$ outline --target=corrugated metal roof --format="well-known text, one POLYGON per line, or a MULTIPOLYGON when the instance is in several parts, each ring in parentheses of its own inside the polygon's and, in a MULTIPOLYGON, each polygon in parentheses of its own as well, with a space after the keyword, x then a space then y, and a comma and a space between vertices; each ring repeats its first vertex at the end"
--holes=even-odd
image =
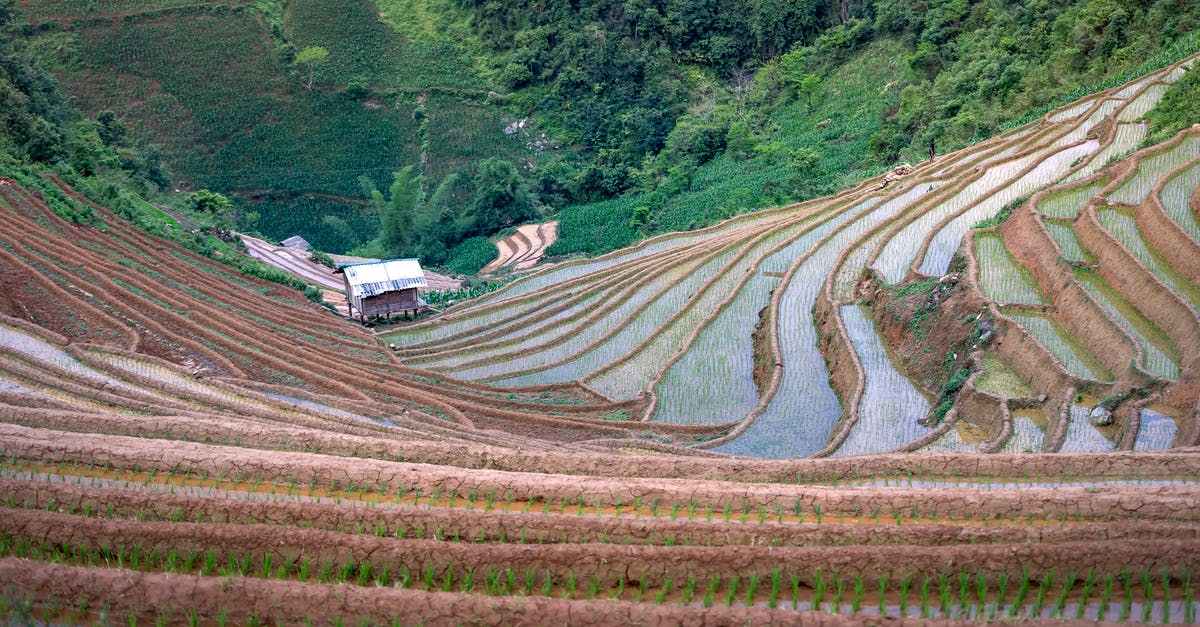
POLYGON ((341 268, 346 276, 348 284, 357 297, 370 297, 390 291, 427 287, 426 279, 417 259, 397 259, 346 265, 341 268))
POLYGON ((285 247, 291 248, 303 251, 311 250, 311 244, 299 235, 295 235, 282 241, 281 244, 285 247))

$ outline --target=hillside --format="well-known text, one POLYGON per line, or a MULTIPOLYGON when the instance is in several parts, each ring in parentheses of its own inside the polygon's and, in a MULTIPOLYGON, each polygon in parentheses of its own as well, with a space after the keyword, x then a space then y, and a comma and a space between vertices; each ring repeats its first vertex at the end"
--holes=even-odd
POLYGON ((0 624, 659 624, 1196 623, 1200 542, 1200 77, 1190 3, 1050 2, 790 3, 787 14, 767 2, 636 4, 546 2, 536 14, 514 0, 459 4, 450 0, 0 1, 0 383, 0 624), (568 204, 557 220, 510 229, 501 256, 516 267, 585 238, 602 256, 536 263, 521 275, 427 298, 438 307, 418 320, 353 322, 320 303, 327 269, 240 239, 230 227, 312 225, 381 251, 438 250, 452 264, 496 252, 476 230, 541 212, 552 195, 568 204), (666 131, 662 150, 604 142, 650 120, 666 131), (614 182, 624 172, 646 178, 607 200, 568 181, 614 182), (999 51, 1022 73, 1013 83, 989 69, 999 51), (626 97, 657 85, 658 109, 626 97), (736 134, 734 111, 764 125, 736 134), (583 137, 578 123, 601 109, 605 117, 583 137), (167 191, 184 182, 229 193, 167 191), (794 19, 767 31, 771 15, 794 19))
POLYGON ((135 228, 158 214, 125 198, 119 212, 90 201, 45 167, 8 168, 0 183, 0 518, 0 610, 8 621, 78 624, 119 620, 180 624, 296 622, 457 624, 465 620, 526 624, 858 622, 885 615, 894 619, 1192 621, 1200 541, 1197 394, 1200 125, 1124 157, 1147 129, 1140 121, 1186 75, 1195 57, 1093 95, 989 140, 825 198, 737 217, 702 231, 662 236, 600 258, 552 266, 434 318, 379 336, 308 301, 296 290, 233 270, 230 249, 192 253, 178 227, 135 228), (1113 408, 1115 425, 1095 428, 1086 415, 1095 404, 1113 408), (929 347, 891 356, 887 347, 913 341, 929 347))
POLYGON ((465 379, 499 385, 583 384, 614 400, 647 401, 645 413, 630 416, 654 424, 706 425, 731 431, 696 446, 726 453, 764 457, 851 455, 905 450, 1008 451, 1102 450, 1191 446, 1197 436, 1197 258, 1192 173, 1200 150, 1195 126, 1163 144, 1120 158, 1137 148, 1148 130, 1142 119, 1194 62, 1193 57, 1130 83, 1099 92, 986 142, 863 183, 835 196, 734 218, 704 230, 661 236, 597 259, 550 267, 469 305, 385 335, 404 363, 465 379), (1119 419, 1097 430, 1086 418, 1098 405, 1115 411, 1119 419), (1142 416, 1155 432, 1135 428, 1142 416))
POLYGON ((1035 111, 1120 82, 1197 50, 1195 3, 1161 0, 1152 3, 1055 1, 1040 9, 993 2, 939 2, 913 7, 889 0, 834 3, 746 3, 743 11, 727 0, 625 6, 588 2, 569 7, 552 3, 391 0, 73 3, 21 0, 28 44, 90 118, 111 110, 165 165, 164 191, 212 188, 244 204, 236 226, 279 240, 297 233, 330 253, 371 246, 372 255, 415 256, 470 273, 484 264, 481 237, 549 213, 560 213, 560 237, 550 255, 602 254, 659 233, 701 228, 740 213, 830 194, 905 160, 916 163, 932 138, 942 153, 982 140, 1035 111), (417 188, 400 203, 420 238, 389 239, 388 207, 372 201, 374 188, 389 196, 394 174, 409 167, 417 188), (327 54, 307 63, 303 54, 315 46, 327 54), (504 162, 501 171, 483 167, 491 158, 504 162), (507 193, 492 196, 497 180, 507 193))
POLYGON ((360 177, 385 190, 397 169, 418 164, 435 185, 454 172, 473 173, 476 160, 525 153, 519 139, 504 134, 501 113, 485 105, 486 83, 476 77, 464 52, 441 37, 403 37, 382 21, 402 12, 397 6, 380 16, 374 3, 362 0, 336 2, 236 2, 232 3, 156 2, 72 4, 27 1, 20 5, 36 34, 30 43, 84 112, 93 116, 104 110, 115 111, 142 144, 158 146, 170 169, 173 189, 191 190, 209 188, 231 194, 259 218, 242 224, 279 240, 299 232, 321 249, 339 252, 367 243, 379 233, 379 216, 363 194, 360 177), (292 63, 299 49, 317 45, 328 47, 329 60, 317 68, 312 81, 292 63), (371 51, 388 50, 382 57, 371 51))

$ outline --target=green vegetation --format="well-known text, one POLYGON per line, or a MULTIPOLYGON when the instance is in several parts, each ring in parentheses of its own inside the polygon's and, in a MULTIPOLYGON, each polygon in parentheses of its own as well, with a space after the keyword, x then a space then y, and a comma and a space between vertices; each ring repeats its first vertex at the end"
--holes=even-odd
POLYGON ((1030 397, 1034 395, 1033 391, 1023 379, 997 356, 991 353, 986 353, 982 356, 983 372, 976 382, 976 387, 980 390, 1008 398, 1021 397, 1030 397))
POLYGON ((18 26, 13 0, 4 0, 0 5, 0 104, 0 127, 4 131, 0 136, 0 151, 5 161, 11 162, 20 160, 51 161, 62 157, 66 149, 63 128, 63 99, 52 76, 31 58, 31 53, 12 37, 18 26))
POLYGON ((421 164, 417 171, 434 191, 447 178, 457 177, 472 194, 476 159, 523 153, 516 138, 505 136, 499 112, 484 106, 483 82, 475 78, 465 55, 442 46, 429 47, 429 34, 420 37, 421 57, 436 54, 461 62, 441 67, 451 81, 413 75, 409 68, 426 66, 404 48, 405 38, 380 20, 373 2, 339 2, 336 12, 325 2, 260 2, 252 6, 149 7, 118 19, 30 9, 33 18, 48 20, 37 27, 28 47, 48 64, 85 112, 113 109, 141 144, 161 146, 158 152, 171 167, 174 189, 205 188, 225 194, 244 208, 240 215, 262 217, 257 223, 243 222, 234 225, 280 239, 299 233, 322 250, 347 251, 377 238, 381 226, 375 205, 363 197, 358 178, 365 176, 377 187, 386 187, 393 173, 408 164, 421 164), (395 52, 388 64, 378 63, 378 46, 395 52), (424 91, 441 85, 459 90, 449 95, 424 91))
POLYGON ((953 407, 959 393, 972 371, 968 368, 958 368, 953 374, 947 382, 943 384, 939 391, 939 400, 934 410, 935 419, 932 424, 937 424, 953 407))
MULTIPOLYGON (((146 0, 131 4, 106 0, 68 5, 36 0, 19 5, 32 24, 24 47, 43 61, 88 116, 111 110, 146 150, 146 176, 161 189, 211 189, 241 205, 239 226, 278 239, 299 233, 321 250, 346 251, 380 240, 381 214, 357 180, 365 176, 373 189, 387 189, 394 173, 410 166, 425 199, 453 189, 453 201, 431 211, 430 234, 388 254, 420 256, 429 265, 449 264, 455 244, 541 213, 560 211, 560 238, 549 254, 597 254, 667 231, 697 228, 743 212, 826 194, 904 160, 919 161, 932 137, 942 153, 988 135, 1026 114, 1079 93, 1082 85, 1104 85, 1195 49, 1197 41, 1187 34, 1200 8, 1162 0, 1135 7, 1116 0, 1011 5, 987 0, 941 0, 923 5, 887 0, 850 3, 678 0, 667 5, 639 4, 456 0, 269 0, 233 4, 146 0), (522 190, 499 211, 481 211, 493 158, 511 166, 504 174, 522 190)), ((53 159, 70 143, 53 136, 54 108, 32 100, 48 124, 27 121, 12 150, 53 159)), ((1172 90, 1156 128, 1174 128, 1193 99, 1183 87, 1172 90)), ((89 141, 81 141, 76 161, 83 166, 89 141)))
POLYGON ((1006 221, 1012 215, 1013 211, 1024 203, 1028 199, 1023 197, 1012 201, 1007 204, 993 217, 980 221, 974 225, 973 229, 986 229, 998 226, 1006 221))
POLYGON ((92 201, 103 205, 144 231, 173 241, 194 253, 229 264, 242 273, 275 282, 303 292, 311 300, 320 301, 320 290, 291 275, 239 253, 240 241, 229 240, 227 227, 254 222, 257 218, 221 194, 205 189, 183 196, 167 198, 188 220, 208 227, 192 231, 181 229, 178 221, 143 198, 168 184, 157 148, 144 148, 136 143, 124 121, 111 110, 101 110, 93 119, 69 106, 56 81, 40 66, 26 40, 13 37, 19 26, 10 1, 0 3, 0 98, 14 106, 4 108, 0 116, 7 116, 0 135, 0 173, 34 192, 60 217, 72 223, 105 227, 91 206, 67 194, 47 177, 56 175, 92 201))
POLYGON ((1147 118, 1151 130, 1143 142, 1143 147, 1163 142, 1179 131, 1190 126, 1200 120, 1200 72, 1188 71, 1182 78, 1172 84, 1158 105, 1148 113, 1147 118))
POLYGON ((295 65, 307 74, 307 81, 306 88, 311 90, 315 79, 316 70, 320 67, 328 60, 329 54, 328 50, 319 46, 310 46, 297 53, 293 61, 295 65))
POLYGON ((454 273, 466 275, 471 275, 476 273, 496 256, 496 248, 486 237, 472 237, 461 242, 452 249, 449 254, 450 260, 446 266, 454 273))
MULTIPOLYGON (((580 184, 623 182, 636 199, 571 207, 564 211, 559 242, 550 253, 601 252, 636 240, 642 234, 627 226, 639 206, 652 209, 646 234, 703 226, 753 208, 819 196, 900 161, 922 160, 932 139, 940 153, 959 148, 1028 117, 1026 112, 1065 102, 1100 86, 1110 86, 1196 49, 1198 40, 1187 32, 1198 10, 1165 0, 1139 8, 1116 2, 1070 2, 1011 5, 957 0, 914 5, 888 0, 853 5, 843 15, 829 16, 818 10, 817 31, 795 40, 777 57, 743 61, 740 68, 727 74, 711 64, 683 72, 686 101, 672 110, 681 111, 657 155, 620 159, 632 144, 608 136, 597 159, 579 179, 580 184), (624 237, 592 238, 598 222, 624 237)), ((554 93, 566 90, 560 77, 552 82, 554 93)), ((592 116, 592 108, 563 115, 592 116)), ((685 9, 708 4, 684 3, 685 9)))

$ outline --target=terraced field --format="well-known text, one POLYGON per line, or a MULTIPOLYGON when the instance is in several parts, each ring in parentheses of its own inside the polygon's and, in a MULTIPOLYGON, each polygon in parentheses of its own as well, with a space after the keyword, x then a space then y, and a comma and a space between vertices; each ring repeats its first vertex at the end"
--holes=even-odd
MULTIPOLYGON (((1127 156, 1146 133, 1141 120, 1193 58, 1050 112, 1040 119, 973 147, 879 178, 832 197, 734 218, 704 231, 656 237, 643 244, 593 260, 571 262, 544 269, 476 302, 384 336, 404 364, 493 385, 548 385, 576 381, 615 402, 642 402, 642 413, 621 416, 643 424, 704 425, 727 431, 714 439, 693 442, 694 448, 766 458, 939 448, 975 450, 938 427, 947 412, 988 433, 987 441, 999 451, 1014 434, 1004 428, 1014 404, 1069 418, 1038 439, 1050 451, 1073 421, 1067 408, 1080 395, 1114 409, 1120 430, 1138 422, 1131 416, 1151 404, 1176 425, 1177 445, 1190 445, 1198 434, 1195 403, 1200 389, 1191 370, 1197 351, 1200 246, 1196 243, 1195 193, 1200 167, 1200 131, 1188 130, 1172 141, 1127 156), (883 348, 880 307, 866 308, 864 319, 852 304, 874 304, 878 292, 946 276, 977 306, 970 313, 979 331, 994 327, 987 342, 947 355, 947 363, 970 370, 971 351, 990 355, 1032 386, 1032 394, 1023 400, 980 395, 971 382, 963 402, 939 399, 939 388, 923 382, 883 348), (899 438, 886 445, 873 433, 899 438), (878 416, 886 398, 888 418, 878 416)), ((1094 449, 1132 448, 1137 433, 1121 431, 1122 442, 1094 442, 1094 449)))
POLYGON ((502 268, 513 270, 526 270, 537 264, 544 257, 545 249, 557 241, 558 221, 552 221, 541 224, 532 224, 520 226, 511 234, 496 242, 498 253, 496 258, 480 271, 484 274, 493 273, 502 268))
POLYGON ((869 617, 1193 622, 1200 551, 1200 427, 1197 423, 1200 257, 1196 252, 1198 127, 1109 164, 1168 81, 1181 75, 1175 66, 1063 108, 997 138, 820 200, 742 216, 702 231, 662 236, 597 259, 551 265, 486 296, 378 337, 285 289, 140 232, 65 186, 36 191, 0 178, 0 610, 8 621, 59 624, 109 622, 185 624, 271 623, 594 624, 860 623, 869 617), (909 368, 924 361, 896 350, 908 340, 939 348, 930 358, 949 382, 909 368), (55 206, 91 210, 94 223, 64 221, 55 206), (969 336, 969 350, 941 353, 953 334, 969 336), (1097 405, 1114 410, 1112 425, 1092 424, 1097 405))

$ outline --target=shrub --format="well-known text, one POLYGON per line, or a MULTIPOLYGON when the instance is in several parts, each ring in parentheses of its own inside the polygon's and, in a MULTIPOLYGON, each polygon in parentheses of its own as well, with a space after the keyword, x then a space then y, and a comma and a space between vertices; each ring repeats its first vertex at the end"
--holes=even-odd
POLYGON ((474 275, 484 266, 496 257, 497 252, 493 243, 487 237, 472 237, 461 242, 452 248, 449 253, 449 258, 446 265, 453 273, 466 275, 474 275))

